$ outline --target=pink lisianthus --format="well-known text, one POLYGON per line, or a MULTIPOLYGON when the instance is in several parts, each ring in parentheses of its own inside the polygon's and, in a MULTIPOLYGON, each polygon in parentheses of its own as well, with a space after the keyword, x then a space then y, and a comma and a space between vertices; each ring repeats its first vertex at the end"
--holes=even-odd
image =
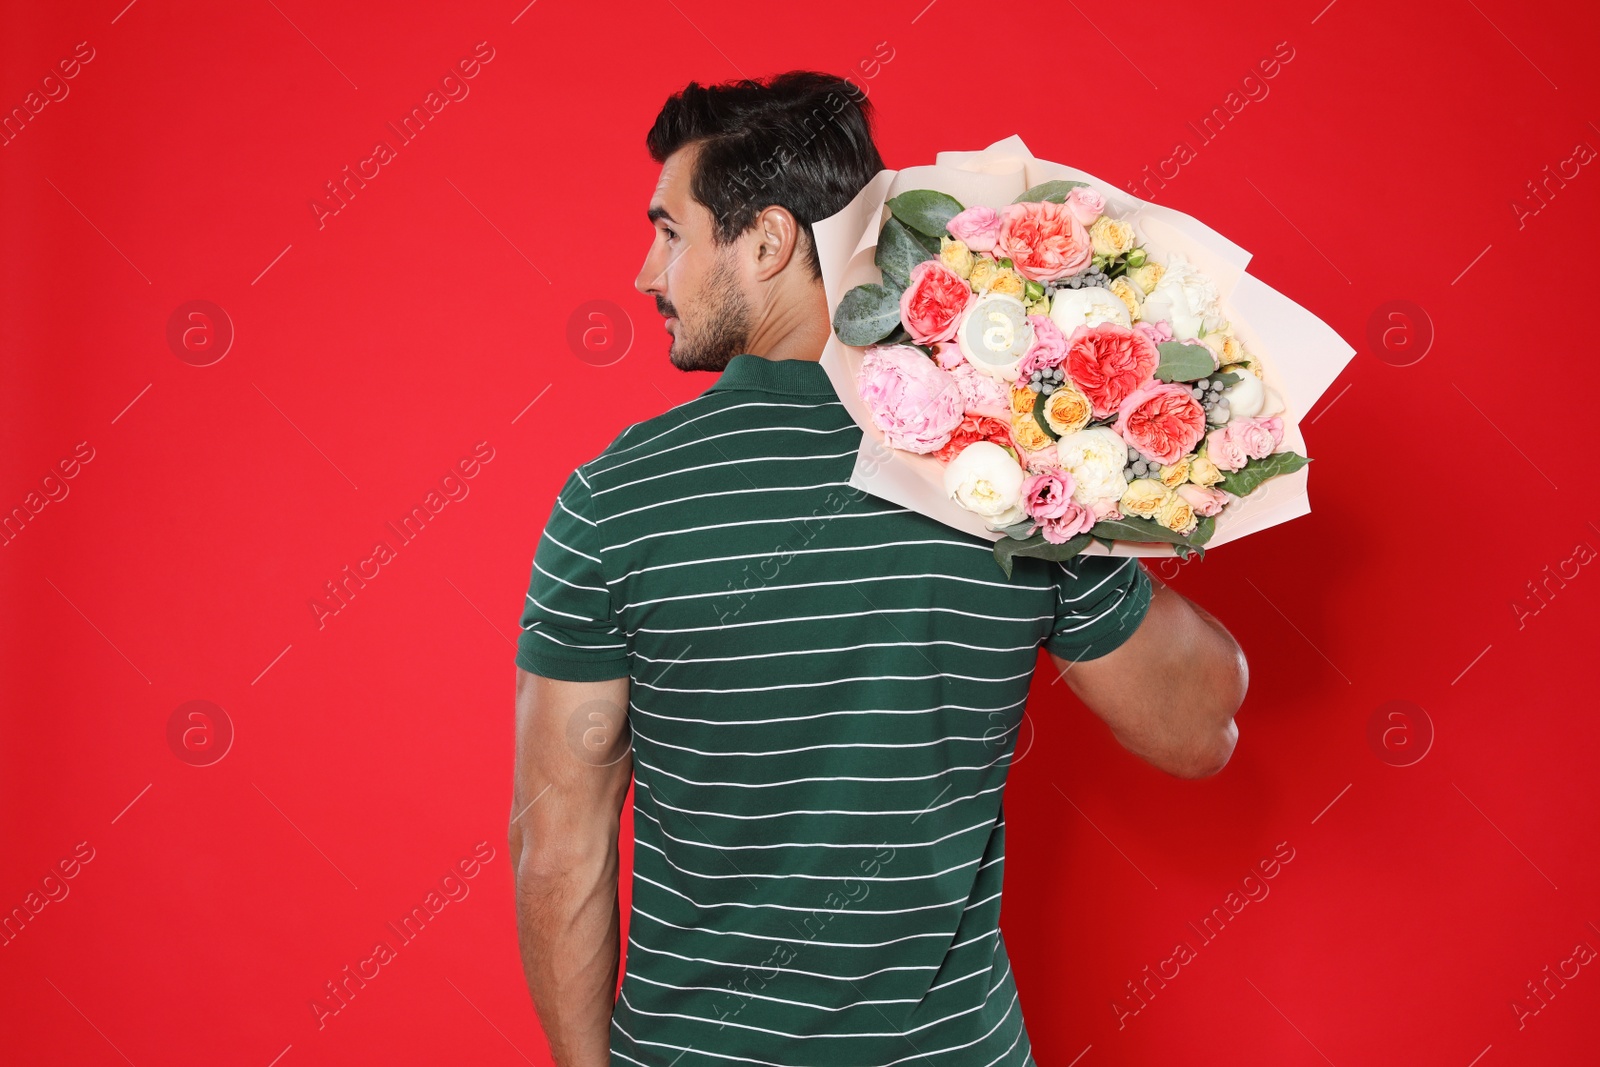
POLYGON ((1266 417, 1237 417, 1206 435, 1207 455, 1219 469, 1232 472, 1241 469, 1250 459, 1261 459, 1272 453, 1282 441, 1283 423, 1281 416, 1266 417))
POLYGON ((923 344, 946 341, 954 337, 962 315, 977 296, 963 278, 937 260, 923 260, 912 269, 907 287, 901 294, 900 305, 901 321, 914 343, 923 344))
POLYGON ((918 454, 934 452, 943 447, 964 416, 964 402, 957 381, 920 351, 907 345, 875 346, 866 350, 857 378, 857 388, 872 417, 891 446, 918 454))
POLYGON ((1120 404, 1114 429, 1147 460, 1166 465, 1175 463, 1193 448, 1205 433, 1205 410, 1185 384, 1151 380, 1131 393, 1120 404))
POLYGON ((994 249, 1001 222, 999 213, 988 207, 976 206, 965 209, 955 216, 946 224, 946 228, 953 238, 962 241, 971 252, 989 252, 994 249))
POLYGON ((1092 243, 1085 227, 1067 206, 1048 202, 1026 202, 1008 205, 1000 211, 1001 223, 996 242, 996 255, 1011 258, 1017 272, 1027 279, 1041 282, 1054 281, 1077 273, 1088 265, 1093 255, 1092 243))
POLYGON ((1143 321, 1134 324, 1132 328, 1141 332, 1150 338, 1152 342, 1158 344, 1172 341, 1174 339, 1170 324, 1164 321, 1143 321))
POLYGON ((1091 528, 1097 519, 1094 511, 1072 499, 1074 483, 1071 473, 1064 469, 1054 468, 1031 475, 1024 480, 1021 491, 1021 502, 1026 513, 1042 531, 1047 542, 1055 544, 1063 543, 1091 528))
POLYGON ((1095 221, 1105 211, 1105 201, 1102 194, 1086 185, 1072 188, 1065 200, 1065 204, 1079 222, 1086 227, 1095 221))
POLYGON ((1176 492, 1189 503, 1196 514, 1202 516, 1215 516, 1228 504, 1229 494, 1222 490, 1186 482, 1177 487, 1176 492))
POLYGON ((1065 360, 1068 348, 1066 339, 1054 322, 1046 316, 1030 315, 1027 320, 1033 327, 1033 344, 1018 365, 1019 380, 1026 380, 1033 371, 1052 368, 1060 365, 1065 360))
POLYGON ((1066 375, 1090 400, 1095 418, 1102 419, 1117 411, 1125 398, 1136 389, 1148 381, 1159 362, 1160 354, 1152 340, 1143 333, 1113 322, 1107 322, 1092 326, 1079 327, 1072 332, 1064 365, 1066 375))

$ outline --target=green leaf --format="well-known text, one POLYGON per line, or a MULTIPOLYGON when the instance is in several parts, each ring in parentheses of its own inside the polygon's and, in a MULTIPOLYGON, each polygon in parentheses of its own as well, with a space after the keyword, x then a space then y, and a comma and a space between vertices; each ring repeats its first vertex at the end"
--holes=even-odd
POLYGON ((1051 560, 1064 560, 1074 557, 1082 551, 1092 539, 1087 532, 1060 544, 1048 542, 1041 531, 1024 540, 1006 537, 995 542, 994 557, 1007 577, 1011 578, 1015 557, 1041 558, 1051 560))
POLYGON ((834 330, 844 344, 856 347, 867 346, 882 340, 898 326, 900 318, 899 291, 874 283, 857 286, 849 291, 840 302, 834 318, 834 330))
POLYGON ((1032 519, 1025 519, 1013 525, 1005 528, 1004 532, 1010 537, 1018 539, 1025 539, 1031 536, 1037 525, 1032 519))
POLYGON ((1092 529, 1090 532, 1093 539, 1108 549, 1113 549, 1116 541, 1112 538, 1094 535, 1092 529))
POLYGON ((1264 481, 1275 476, 1295 472, 1310 462, 1310 458, 1286 451, 1271 454, 1261 460, 1251 460, 1240 470, 1226 473, 1216 487, 1243 498, 1257 488, 1264 481))
POLYGON ((1198 547, 1204 545, 1209 541, 1215 530, 1215 516, 1203 516, 1198 519, 1195 529, 1191 531, 1188 537, 1188 544, 1198 547))
POLYGON ((1037 425, 1054 441, 1059 439, 1059 435, 1051 429, 1045 417, 1045 403, 1047 398, 1042 392, 1037 394, 1033 409, 1031 413, 1037 425))
POLYGON ((911 271, 918 264, 932 258, 927 249, 908 228, 892 216, 881 229, 874 262, 883 273, 885 282, 890 282, 903 291, 908 284, 911 271))
POLYGON ((1240 379, 1240 373, 1231 371, 1225 371, 1217 374, 1208 375, 1209 380, 1220 382, 1224 388, 1233 384, 1240 379))
POLYGON ((1086 187, 1089 183, 1078 181, 1052 180, 1030 188, 1015 199, 1012 203, 1035 202, 1044 202, 1063 203, 1070 191, 1076 187, 1086 187))
POLYGON ((964 209, 958 201, 946 194, 932 190, 912 190, 888 200, 888 205, 894 218, 915 231, 936 239, 947 232, 946 227, 949 221, 964 209))
POLYGON ((1089 533, 1098 536, 1139 543, 1159 542, 1188 545, 1189 541, 1186 536, 1171 530, 1154 521, 1136 516, 1125 516, 1120 519, 1103 519, 1096 522, 1089 533))
POLYGON ((1217 368, 1209 349, 1203 346, 1174 341, 1157 344, 1160 360, 1153 376, 1161 381, 1172 382, 1194 381, 1207 376, 1217 368))

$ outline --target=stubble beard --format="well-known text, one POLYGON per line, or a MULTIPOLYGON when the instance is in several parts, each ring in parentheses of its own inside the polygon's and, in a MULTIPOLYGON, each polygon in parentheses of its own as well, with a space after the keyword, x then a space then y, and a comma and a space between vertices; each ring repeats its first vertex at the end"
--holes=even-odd
POLYGON ((720 256, 707 276, 703 290, 704 298, 695 317, 699 324, 692 331, 679 316, 677 330, 668 353, 670 361, 680 370, 691 371, 705 370, 721 372, 734 357, 747 351, 750 328, 750 308, 738 286, 737 274, 726 258, 720 256))

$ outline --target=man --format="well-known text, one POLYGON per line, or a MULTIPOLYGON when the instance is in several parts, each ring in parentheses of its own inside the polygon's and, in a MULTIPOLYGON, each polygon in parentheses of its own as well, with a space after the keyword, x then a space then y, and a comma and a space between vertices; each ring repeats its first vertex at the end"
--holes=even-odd
POLYGON ((687 88, 667 103, 646 140, 661 173, 647 212, 656 234, 635 285, 658 303, 676 368, 721 372, 701 396, 627 429, 565 481, 537 549, 518 647, 516 773, 510 833, 524 970, 540 1019, 559 1067, 765 1065, 1010 1067, 1034 1064, 999 923, 1004 850, 1003 788, 1041 644, 1073 690, 1131 752, 1180 777, 1212 775, 1230 758, 1247 677, 1243 654, 1221 625, 1128 559, 1018 560, 1009 581, 993 561, 991 544, 847 486, 861 437, 819 362, 830 326, 810 225, 840 210, 883 166, 870 136, 868 103, 848 81, 800 71, 763 83, 687 88), (631 778, 635 787, 632 905, 625 974, 619 997, 618 819, 631 778))

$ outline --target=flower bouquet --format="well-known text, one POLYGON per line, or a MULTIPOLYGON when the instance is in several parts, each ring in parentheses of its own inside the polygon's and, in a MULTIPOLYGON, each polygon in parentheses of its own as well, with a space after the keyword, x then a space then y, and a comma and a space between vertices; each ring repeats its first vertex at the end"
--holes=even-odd
POLYGON ((995 541, 995 557, 1008 576, 1017 555, 1065 559, 1082 552, 1186 555, 1309 511, 1297 421, 1354 353, 1327 325, 1243 272, 1249 254, 1187 215, 1125 195, 1086 174, 1033 158, 1015 137, 979 153, 941 153, 936 166, 880 173, 846 210, 814 227, 835 329, 822 361, 844 403, 866 432, 851 484, 995 541), (1289 374, 1271 356, 1294 353, 1289 374))

